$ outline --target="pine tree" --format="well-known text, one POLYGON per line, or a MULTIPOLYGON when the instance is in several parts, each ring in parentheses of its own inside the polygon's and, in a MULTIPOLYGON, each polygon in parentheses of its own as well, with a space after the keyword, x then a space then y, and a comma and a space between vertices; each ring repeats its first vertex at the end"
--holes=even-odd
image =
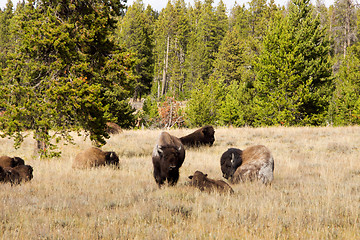
POLYGON ((332 88, 331 69, 329 58, 330 45, 326 33, 326 29, 322 28, 318 17, 313 18, 312 7, 308 0, 293 0, 290 6, 288 15, 284 18, 279 16, 270 29, 264 40, 263 51, 259 57, 256 64, 255 69, 257 76, 255 84, 257 97, 255 99, 258 114, 257 119, 257 124, 264 124, 271 125, 275 124, 296 125, 305 125, 310 124, 319 125, 324 123, 332 88))
POLYGON ((170 95, 178 98, 182 98, 184 94, 185 68, 185 61, 188 42, 189 26, 187 15, 187 9, 184 0, 177 0, 172 3, 169 1, 165 9, 160 13, 159 18, 156 24, 156 42, 155 53, 156 57, 155 74, 155 79, 157 79, 158 91, 158 97, 165 95, 170 95))
POLYGON ((253 89, 248 87, 245 83, 240 83, 233 81, 230 85, 226 87, 224 101, 221 102, 221 106, 218 115, 219 121, 221 125, 227 125, 240 127, 241 126, 248 126, 253 124, 253 118, 254 114, 252 106, 252 93, 253 89))
POLYGON ((1 77, 1 70, 5 68, 6 68, 6 57, 9 51, 12 51, 14 43, 11 40, 11 31, 10 29, 12 25, 12 21, 14 16, 13 10, 13 4, 11 0, 8 0, 5 8, 4 11, 0 11, 0 79, 1 77))
POLYGON ((154 43, 153 36, 154 22, 155 20, 151 8, 146 10, 142 0, 137 0, 130 6, 129 6, 125 16, 120 20, 118 27, 119 31, 116 35, 116 40, 119 44, 123 44, 127 49, 135 54, 136 60, 135 69, 137 77, 137 81, 135 87, 134 98, 141 98, 142 95, 148 93, 153 79, 154 58, 153 53, 154 43))
POLYGON ((195 83, 193 88, 190 94, 190 99, 187 104, 185 112, 187 121, 190 126, 202 126, 206 124, 217 124, 218 117, 220 107, 222 102, 224 89, 223 88, 223 84, 218 80, 214 78, 210 78, 206 84, 203 79, 198 79, 195 83))
POLYGON ((71 141, 70 131, 83 129, 90 134, 90 139, 98 145, 104 144, 107 137, 106 126, 106 121, 122 122, 118 115, 118 111, 130 118, 131 108, 126 104, 126 99, 132 91, 131 83, 132 79, 131 67, 133 63, 131 57, 120 49, 108 39, 116 24, 114 17, 122 13, 124 6, 120 1, 104 1, 79 2, 35 0, 27 3, 17 17, 16 25, 14 33, 18 42, 14 53, 7 56, 9 60, 9 65, 5 72, 1 83, 0 96, 0 107, 4 108, 5 112, 0 119, 3 136, 8 136, 14 138, 16 147, 20 145, 27 130, 34 130, 34 137, 38 142, 39 151, 47 156, 60 154, 55 152, 56 144, 50 140, 63 138, 67 141, 71 141))
POLYGON ((191 25, 191 34, 188 51, 187 66, 188 71, 187 80, 188 89, 191 89, 194 82, 194 80, 201 78, 206 82, 209 78, 213 70, 213 65, 217 51, 225 34, 228 29, 228 25, 225 22, 225 18, 227 22, 226 14, 224 6, 221 1, 217 9, 217 10, 212 7, 213 1, 211 0, 206 0, 203 4, 195 2, 195 7, 191 11, 192 16, 191 25))
POLYGON ((350 48, 346 57, 341 65, 335 81, 335 89, 333 97, 331 103, 329 113, 330 117, 329 121, 335 125, 347 125, 360 124, 360 73, 358 67, 360 63, 360 44, 358 43, 350 48))

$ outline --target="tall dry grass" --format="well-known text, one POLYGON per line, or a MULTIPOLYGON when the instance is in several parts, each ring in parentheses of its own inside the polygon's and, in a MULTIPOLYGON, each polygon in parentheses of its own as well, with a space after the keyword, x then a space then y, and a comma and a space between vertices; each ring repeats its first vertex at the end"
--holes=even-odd
MULTIPOLYGON (((19 150, 14 150, 9 139, 0 139, 0 154, 23 157, 34 169, 34 178, 31 182, 12 187, 7 184, 0 184, 0 238, 5 239, 360 239, 360 127, 327 128, 284 128, 222 128, 216 129, 214 146, 187 150, 185 161, 180 171, 180 178, 176 187, 165 187, 158 189, 152 175, 151 151, 161 130, 125 131, 121 134, 112 136, 102 149, 116 151, 120 157, 121 165, 119 169, 104 167, 98 169, 80 170, 71 169, 72 162, 76 154, 90 146, 90 142, 76 136, 76 145, 60 145, 63 157, 52 160, 40 160, 33 154, 35 144, 29 137, 19 150), (237 147, 242 149, 255 144, 265 144, 272 152, 275 159, 275 178, 271 186, 265 186, 257 182, 232 185, 236 193, 232 195, 224 195, 203 193, 186 185, 187 177, 198 170, 208 173, 209 177, 221 179, 220 156, 228 147, 237 147)), ((189 129, 169 130, 172 135, 182 136, 194 131, 189 129)))

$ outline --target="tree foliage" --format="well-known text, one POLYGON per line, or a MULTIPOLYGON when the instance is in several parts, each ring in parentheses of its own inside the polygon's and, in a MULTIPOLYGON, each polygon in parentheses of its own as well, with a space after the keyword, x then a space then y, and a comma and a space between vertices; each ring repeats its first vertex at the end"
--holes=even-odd
POLYGON ((82 128, 90 134, 90 139, 97 144, 104 144, 108 135, 105 130, 107 121, 118 121, 117 110, 123 110, 123 115, 130 115, 130 108, 123 103, 132 91, 132 77, 131 67, 133 63, 130 55, 118 48, 110 41, 108 37, 115 27, 115 16, 119 15, 124 7, 121 1, 98 1, 80 2, 31 0, 26 4, 24 9, 17 17, 13 34, 18 42, 14 52, 8 55, 8 66, 4 71, 0 94, 2 108, 7 109, 1 117, 1 128, 4 134, 14 138, 17 146, 22 142, 24 131, 30 129, 35 131, 34 137, 39 143, 40 150, 46 155, 57 154, 53 151, 56 145, 50 139, 61 137, 71 141, 69 131, 82 128), (50 131, 56 131, 51 136, 50 131))
POLYGON ((264 39, 264 49, 257 62, 256 67, 257 78, 255 84, 257 95, 255 102, 258 114, 257 119, 258 124, 263 124, 270 125, 283 123, 287 125, 318 125, 324 123, 331 94, 331 67, 329 59, 330 44, 326 35, 325 29, 321 28, 319 17, 312 18, 312 8, 308 0, 294 0, 290 6, 289 13, 285 18, 279 17, 271 27, 269 32, 264 39))

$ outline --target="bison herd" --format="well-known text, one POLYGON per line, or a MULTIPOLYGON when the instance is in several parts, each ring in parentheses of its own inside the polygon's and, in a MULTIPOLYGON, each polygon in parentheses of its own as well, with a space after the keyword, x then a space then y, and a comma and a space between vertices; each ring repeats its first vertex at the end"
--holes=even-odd
MULTIPOLYGON (((168 185, 175 185, 179 178, 179 169, 183 164, 185 157, 185 151, 184 146, 189 147, 198 147, 204 145, 212 146, 215 140, 214 135, 215 132, 213 126, 205 126, 186 136, 178 138, 166 132, 162 132, 153 150, 152 157, 153 165, 154 169, 153 173, 155 181, 160 188, 167 179, 168 185)), ((246 181, 260 180, 265 184, 271 183, 273 179, 274 161, 272 154, 264 145, 256 145, 242 150, 235 148, 230 148, 222 154, 220 161, 221 169, 224 178, 233 184, 246 181)), ((189 176, 188 185, 196 187, 202 191, 212 192, 210 191, 233 193, 234 191, 229 184, 222 180, 215 180, 207 177, 209 176, 200 171, 196 171, 193 175, 189 176)))
MULTIPOLYGON (((179 170, 185 159, 185 148, 205 146, 204 145, 212 146, 215 140, 214 136, 215 132, 213 126, 205 126, 188 135, 179 138, 163 131, 159 136, 152 153, 153 173, 154 178, 159 188, 166 182, 171 186, 177 185, 179 177, 179 170)), ((270 151, 264 145, 255 145, 242 150, 235 148, 230 148, 224 152, 220 158, 220 165, 223 176, 229 183, 234 184, 241 182, 258 180, 265 184, 271 183, 273 179, 274 165, 274 159, 270 151)), ((12 184, 20 184, 21 182, 30 181, 33 177, 33 168, 29 165, 25 165, 25 161, 18 157, 1 156, 0 159, 0 182, 7 182, 12 184)), ((82 169, 107 165, 119 166, 119 157, 115 152, 109 151, 107 152, 95 147, 92 147, 76 155, 72 167, 75 169, 82 169)), ((193 186, 203 191, 209 192, 232 193, 234 192, 231 186, 223 180, 217 180, 209 178, 207 174, 197 170, 193 175, 189 176, 188 186, 193 186)))

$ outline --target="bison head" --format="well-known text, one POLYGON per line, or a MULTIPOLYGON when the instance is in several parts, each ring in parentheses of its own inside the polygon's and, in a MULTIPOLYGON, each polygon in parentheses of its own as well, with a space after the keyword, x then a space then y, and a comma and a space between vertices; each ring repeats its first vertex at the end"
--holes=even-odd
POLYGON ((204 142, 205 144, 209 144, 209 146, 212 146, 213 142, 214 144, 215 139, 214 135, 215 131, 213 127, 211 126, 206 126, 202 128, 202 132, 204 136, 204 142))
POLYGON ((119 161, 118 155, 114 152, 106 152, 105 155, 105 163, 108 165, 118 165, 119 161))
POLYGON ((223 175, 223 177, 227 179, 232 178, 236 170, 242 163, 242 151, 239 149, 233 148, 229 148, 227 151, 222 154, 221 159, 221 168, 223 175))
POLYGON ((206 183, 206 180, 208 175, 203 173, 200 171, 196 171, 193 175, 189 176, 190 181, 190 185, 197 187, 201 190, 205 190, 204 189, 206 183))
POLYGON ((25 162, 22 158, 18 157, 14 157, 12 163, 13 166, 11 167, 19 166, 20 165, 24 165, 25 163, 25 162))
POLYGON ((169 145, 170 146, 157 146, 157 153, 159 156, 162 163, 161 166, 162 172, 166 173, 175 169, 177 169, 181 167, 182 162, 179 161, 180 153, 181 149, 182 151, 182 146, 177 147, 169 145))

